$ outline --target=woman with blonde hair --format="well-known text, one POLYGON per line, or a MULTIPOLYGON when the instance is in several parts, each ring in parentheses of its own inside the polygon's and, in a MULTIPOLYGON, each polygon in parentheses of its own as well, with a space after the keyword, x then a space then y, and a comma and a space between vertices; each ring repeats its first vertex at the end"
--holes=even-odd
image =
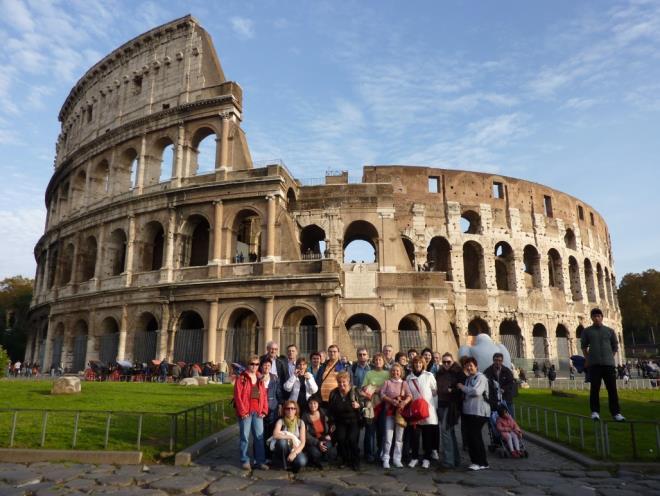
POLYGON ((412 397, 407 384, 402 378, 403 372, 403 367, 398 363, 394 363, 390 370, 390 378, 383 385, 380 391, 381 399, 385 404, 386 408, 386 415, 382 457, 383 464, 383 468, 389 469, 390 452, 394 437, 393 465, 398 468, 404 467, 401 462, 403 442, 403 437, 405 426, 396 422, 396 418, 401 418, 401 413, 404 407, 411 401, 412 397))
POLYGON ((290 469, 295 473, 299 472, 303 467, 307 465, 307 458, 303 451, 305 447, 306 433, 306 428, 305 424, 301 419, 298 405, 296 401, 290 400, 286 400, 283 406, 283 416, 276 422, 273 434, 275 457, 282 460, 282 465, 284 469, 290 469))

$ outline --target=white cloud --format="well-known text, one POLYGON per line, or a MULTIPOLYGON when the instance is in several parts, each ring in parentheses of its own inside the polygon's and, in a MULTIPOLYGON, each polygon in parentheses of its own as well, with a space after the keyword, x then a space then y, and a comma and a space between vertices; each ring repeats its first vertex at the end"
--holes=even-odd
POLYGON ((592 98, 583 98, 576 97, 570 98, 561 106, 565 109, 586 110, 598 104, 600 102, 596 99, 592 98))
POLYGON ((254 26, 254 22, 250 19, 236 16, 231 18, 230 21, 232 28, 239 38, 243 40, 253 39, 255 35, 254 26))
POLYGON ((8 210, 0 210, 0 230, 3 234, 3 241, 0 245, 0 278, 16 275, 23 275, 29 277, 34 277, 36 267, 33 254, 34 246, 43 232, 45 217, 45 209, 34 209, 8 210))
POLYGON ((2 0, 0 6, 3 12, 3 16, 5 16, 11 25, 13 25, 18 29, 24 31, 33 31, 35 26, 32 16, 24 2, 17 0, 2 0))

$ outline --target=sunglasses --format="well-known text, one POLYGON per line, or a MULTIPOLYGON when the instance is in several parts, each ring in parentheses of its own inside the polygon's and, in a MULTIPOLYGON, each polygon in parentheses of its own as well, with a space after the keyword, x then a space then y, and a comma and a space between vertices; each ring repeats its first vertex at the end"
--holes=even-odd
POLYGON ((444 361, 443 359, 442 363, 445 364, 450 364, 453 362, 451 361, 444 361))
POLYGON ((253 366, 259 366, 259 363, 251 363, 248 365, 253 366))
POLYGON ((284 410, 296 410, 296 408, 294 407, 288 407, 284 408, 284 410))

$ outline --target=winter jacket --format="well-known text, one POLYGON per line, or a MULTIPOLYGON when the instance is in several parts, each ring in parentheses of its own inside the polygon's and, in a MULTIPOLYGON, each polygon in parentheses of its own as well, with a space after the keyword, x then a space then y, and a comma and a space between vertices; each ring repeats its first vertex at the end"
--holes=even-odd
MULTIPOLYGON (((250 376, 247 372, 243 372, 235 381, 234 390, 234 400, 237 417, 242 418, 250 413, 250 400, 252 384, 250 376)), ((257 378, 257 383, 259 390, 259 403, 257 413, 264 418, 268 413, 268 395, 265 387, 258 373, 257 378)))
POLYGON ((476 375, 467 377, 463 391, 464 397, 462 410, 465 415, 473 415, 485 417, 489 417, 491 412, 489 403, 484 397, 484 393, 488 395, 488 380, 484 374, 478 372, 476 375))

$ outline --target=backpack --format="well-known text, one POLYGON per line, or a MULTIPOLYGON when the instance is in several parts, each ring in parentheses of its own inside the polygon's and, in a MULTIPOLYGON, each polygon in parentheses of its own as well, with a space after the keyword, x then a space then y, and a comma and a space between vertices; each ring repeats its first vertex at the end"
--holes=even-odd
POLYGON ((489 404, 492 411, 495 411, 502 401, 502 395, 501 388, 498 381, 487 377, 488 382, 488 386, 487 391, 484 391, 483 395, 483 399, 489 404))

